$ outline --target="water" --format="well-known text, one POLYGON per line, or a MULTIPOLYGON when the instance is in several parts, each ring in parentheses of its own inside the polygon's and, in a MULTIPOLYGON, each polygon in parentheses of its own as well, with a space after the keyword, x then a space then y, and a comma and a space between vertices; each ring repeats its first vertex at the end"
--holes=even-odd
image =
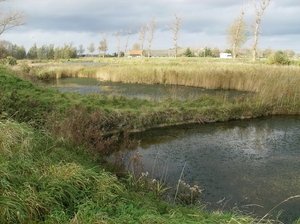
MULTIPOLYGON (((151 178, 159 178, 167 173, 167 183, 175 188, 184 166, 184 181, 192 185, 198 184, 203 191, 200 200, 210 209, 223 209, 228 210, 237 209, 246 214, 252 214, 259 217, 263 216, 276 205, 287 198, 300 194, 300 117, 271 117, 258 119, 199 125, 187 125, 149 130, 145 132, 135 134, 133 138, 141 140, 140 146, 136 149, 128 152, 130 156, 138 151, 142 156, 141 161, 144 165, 143 172, 149 172, 151 178)), ((287 223, 300 217, 300 198, 291 200, 274 210, 272 219, 280 210, 284 210, 280 219, 287 223)))
POLYGON ((222 95, 231 98, 238 95, 245 95, 245 92, 220 90, 209 90, 198 88, 181 86, 159 85, 133 84, 121 83, 107 82, 103 82, 97 79, 93 78, 66 78, 64 79, 58 79, 46 84, 61 91, 74 92, 78 92, 82 94, 97 93, 111 95, 120 95, 132 98, 155 99, 159 100, 163 98, 169 98, 167 97, 182 99, 190 98, 194 98, 198 97, 203 94, 214 95, 222 95))
MULTIPOLYGON (((166 183, 175 188, 184 166, 183 178, 186 183, 199 185, 203 192, 200 197, 201 202, 209 209, 238 210, 245 214, 251 214, 256 217, 262 217, 275 206, 291 196, 300 195, 300 117, 286 117, 271 117, 258 119, 196 125, 185 125, 172 127, 152 129, 141 133, 136 133, 133 137, 142 142, 136 149, 125 152, 128 162, 130 156, 139 151, 142 155, 141 161, 144 166, 142 171, 150 173, 150 177, 158 179, 162 176, 166 177, 166 183)), ((102 82, 96 79, 86 78, 70 78, 57 80, 49 85, 62 91, 75 91, 83 94, 94 93, 121 95, 129 97, 150 98, 176 97, 182 99, 189 97, 196 97, 202 94, 216 95, 221 94, 230 97, 245 93, 234 91, 225 91, 205 90, 197 88, 159 85, 126 84, 120 83, 102 82)), ((300 198, 292 199, 276 208, 272 214, 271 218, 275 218, 276 214, 282 210, 280 220, 288 224, 300 217, 300 198)))

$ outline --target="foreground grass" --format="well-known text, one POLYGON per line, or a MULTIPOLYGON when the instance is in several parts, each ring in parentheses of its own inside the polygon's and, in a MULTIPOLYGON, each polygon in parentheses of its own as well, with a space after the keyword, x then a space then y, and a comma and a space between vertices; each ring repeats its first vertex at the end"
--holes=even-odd
POLYGON ((218 212, 206 212, 202 207, 187 207, 168 204, 156 198, 154 193, 145 189, 141 191, 129 186, 126 180, 120 181, 113 175, 107 172, 100 166, 98 161, 82 148, 74 147, 62 140, 57 139, 45 131, 36 131, 25 123, 20 123, 10 120, 0 120, 0 223, 7 223, 253 223, 253 218, 239 216, 234 214, 218 212))

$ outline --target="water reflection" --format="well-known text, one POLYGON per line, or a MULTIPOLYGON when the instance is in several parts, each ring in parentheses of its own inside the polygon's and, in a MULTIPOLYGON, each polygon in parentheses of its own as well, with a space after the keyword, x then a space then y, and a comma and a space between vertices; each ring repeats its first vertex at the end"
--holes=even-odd
MULTIPOLYGON (((300 194, 300 117, 273 117, 260 119, 198 125, 188 125, 149 130, 142 133, 138 133, 132 136, 142 142, 136 150, 128 151, 128 157, 138 151, 143 155, 142 159, 144 170, 149 172, 152 178, 158 178, 167 173, 167 179, 168 184, 175 186, 177 183, 184 165, 186 164, 183 177, 185 181, 192 185, 196 183, 204 190, 200 200, 210 209, 229 209, 236 208, 247 213, 262 216, 283 200, 291 196, 300 194)), ((201 94, 210 94, 214 95, 221 94, 230 97, 243 93, 231 91, 202 90, 198 88, 155 85, 128 84, 104 82, 94 79, 60 79, 50 85, 63 91, 76 91, 84 94, 93 92, 143 98, 177 97, 181 98, 197 96, 201 94)), ((281 219, 287 224, 300 216, 300 199, 295 199, 283 204, 275 210, 275 214, 283 209, 281 219)))
POLYGON ((245 95, 246 93, 237 91, 215 90, 206 90, 201 88, 180 86, 158 85, 134 84, 121 83, 107 82, 103 82, 97 79, 93 78, 66 78, 64 79, 60 79, 54 80, 50 83, 48 85, 61 91, 78 92, 82 94, 97 93, 112 95, 120 95, 132 98, 154 99, 159 100, 163 98, 176 98, 181 99, 192 98, 196 98, 203 94, 214 95, 222 95, 220 96, 231 98, 238 95, 245 95))
MULTIPOLYGON (((271 208, 290 196, 300 194, 300 181, 299 177, 300 169, 300 117, 273 117, 244 121, 199 125, 192 125, 149 130, 143 133, 135 134, 134 138, 142 140, 140 146, 134 151, 130 151, 130 155, 138 150, 142 155, 142 161, 145 165, 144 170, 152 174, 153 178, 158 178, 165 173, 167 163, 167 182, 175 187, 185 163, 184 176, 185 181, 191 184, 198 183, 204 191, 201 198, 208 208, 218 209, 227 208, 237 208, 248 213, 262 216, 268 212, 271 208)), ((295 199, 279 207, 275 213, 284 208, 282 219, 286 221, 300 217, 300 200, 295 199)))

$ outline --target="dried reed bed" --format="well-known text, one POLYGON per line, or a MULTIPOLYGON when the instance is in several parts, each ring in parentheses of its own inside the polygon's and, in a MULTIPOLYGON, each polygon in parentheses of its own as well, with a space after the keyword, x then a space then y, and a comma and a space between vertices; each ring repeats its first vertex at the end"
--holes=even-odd
POLYGON ((290 66, 280 66, 260 64, 234 63, 206 62, 199 63, 195 62, 194 63, 186 62, 188 63, 146 64, 122 64, 98 68, 96 77, 106 81, 132 83, 161 84, 170 85, 178 85, 198 87, 209 89, 225 89, 252 92, 256 93, 256 103, 261 105, 266 103, 273 106, 282 107, 289 106, 298 109, 299 105, 300 89, 299 91, 300 81, 300 67, 290 66))
POLYGON ((30 74, 33 75, 37 76, 39 78, 44 80, 49 79, 53 79, 70 78, 74 77, 78 78, 91 77, 95 77, 95 76, 97 69, 84 66, 85 65, 68 65, 60 63, 50 63, 52 64, 35 65, 31 67, 30 74))
POLYGON ((299 90, 300 80, 300 67, 292 66, 280 66, 264 64, 213 60, 205 61, 201 61, 193 59, 128 59, 105 59, 107 64, 105 66, 91 67, 76 65, 45 65, 41 68, 35 70, 35 74, 41 78, 89 77, 93 77, 105 81, 129 83, 176 85, 199 87, 209 89, 220 89, 244 91, 256 93, 256 103, 260 105, 267 103, 269 105, 280 107, 289 106, 297 109, 299 106, 298 100, 300 96, 299 90))

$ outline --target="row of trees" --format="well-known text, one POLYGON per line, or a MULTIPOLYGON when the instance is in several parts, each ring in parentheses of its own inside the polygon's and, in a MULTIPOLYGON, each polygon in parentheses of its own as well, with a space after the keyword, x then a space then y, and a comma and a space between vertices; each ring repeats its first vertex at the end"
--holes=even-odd
MULTIPOLYGON (((258 43, 259 29, 261 22, 262 17, 266 9, 272 0, 252 0, 254 7, 255 14, 254 21, 253 30, 250 32, 248 30, 248 26, 244 20, 244 16, 249 5, 243 5, 239 15, 234 21, 233 23, 227 30, 228 33, 227 40, 231 48, 233 58, 236 58, 239 51, 242 46, 250 37, 250 33, 253 33, 254 40, 252 50, 252 60, 255 61, 258 55, 258 51, 257 47, 258 43)), ((155 29, 157 24, 154 16, 150 22, 142 25, 138 33, 140 44, 136 44, 134 48, 144 51, 145 41, 147 41, 147 45, 146 50, 148 58, 151 56, 151 47, 154 36, 155 29)), ((175 51, 174 56, 177 57, 178 53, 178 37, 180 29, 181 21, 181 17, 174 13, 174 22, 166 26, 172 31, 172 37, 174 41, 174 49, 175 51)), ((112 34, 117 38, 117 56, 120 57, 121 55, 121 37, 125 34, 126 38, 124 48, 125 55, 126 54, 128 45, 128 41, 134 27, 130 27, 129 29, 124 32, 120 30, 112 34)), ((106 53, 108 49, 108 45, 107 41, 108 31, 101 31, 102 40, 100 42, 98 47, 99 55, 101 51, 103 58, 106 53)), ((94 50, 95 52, 95 47, 91 45, 88 49, 91 54, 94 50)), ((210 52, 206 52, 206 53, 210 54, 210 52)))
MULTIPOLYGON (((219 57, 221 52, 227 53, 231 53, 233 55, 232 49, 226 49, 221 51, 218 47, 210 48, 212 47, 205 47, 204 49, 192 48, 188 48, 184 51, 182 55, 186 57, 196 57, 194 56, 203 57, 219 57)), ((263 50, 261 49, 257 49, 257 57, 262 58, 267 58, 271 55, 274 55, 275 53, 280 51, 282 55, 284 55, 288 58, 292 58, 297 54, 292 50, 288 49, 284 50, 276 50, 268 48, 263 50)), ((246 57, 248 58, 252 56, 252 49, 250 48, 239 48, 239 56, 242 57, 246 57)))
POLYGON ((18 46, 7 41, 0 41, 0 58, 7 58, 5 57, 11 56, 17 59, 21 59, 26 58, 26 49, 22 46, 18 46))
MULTIPOLYGON (((148 58, 151 56, 151 48, 154 37, 154 35, 157 24, 155 17, 152 17, 149 23, 142 24, 138 32, 138 38, 141 43, 137 43, 132 47, 136 50, 142 50, 142 51, 146 50, 148 58), (147 45, 145 48, 145 43, 147 45)), ((117 57, 120 57, 122 54, 122 52, 126 55, 128 51, 128 46, 129 38, 134 28, 133 26, 128 29, 124 31, 123 30, 119 30, 111 34, 116 37, 117 43, 117 57), (124 46, 124 50, 125 51, 121 51, 121 39, 122 35, 126 37, 124 46)), ((175 57, 177 57, 178 51, 177 52, 178 46, 178 37, 181 19, 182 18, 175 13, 175 21, 171 24, 166 26, 174 33, 172 37, 174 41, 175 57)), ((102 53, 102 56, 106 55, 108 48, 107 38, 109 34, 108 31, 100 31, 102 38, 99 44, 98 48, 99 54, 102 53)), ((87 48, 90 53, 92 53, 95 51, 95 47, 93 43, 87 48)))
MULTIPOLYGON (((236 58, 238 50, 249 38, 249 33, 247 30, 247 25, 243 18, 248 7, 244 4, 238 17, 228 29, 228 43, 231 45, 233 58, 236 58)), ((82 55, 84 51, 82 44, 79 48, 78 51, 71 45, 66 45, 63 47, 54 48, 53 44, 49 46, 44 45, 38 49, 35 45, 29 50, 28 55, 29 58, 49 59, 58 58, 69 58, 76 57, 77 52, 82 55)), ((254 37, 254 41, 252 51, 252 56, 254 62, 257 57, 257 50, 259 30, 261 19, 266 9, 272 0, 252 0, 255 11, 255 21, 252 32, 254 37)), ((26 22, 26 17, 24 13, 16 10, 9 10, 9 11, 1 13, 0 22, 0 35, 9 29, 22 25, 26 22)), ((142 24, 138 34, 140 42, 140 46, 141 50, 144 50, 144 43, 147 39, 147 54, 149 58, 155 30, 157 23, 154 16, 151 21, 145 24, 142 24)), ((174 41, 175 57, 177 57, 178 40, 178 36, 180 28, 181 17, 174 13, 175 18, 174 22, 167 26, 173 33, 172 37, 174 41)), ((7 54, 13 55, 19 59, 24 58, 26 53, 24 47, 13 46, 8 47, 3 47, 0 50, 2 57, 7 54)), ((108 31, 101 31, 102 39, 99 44, 98 48, 99 54, 102 53, 103 58, 108 49, 107 39, 108 31)), ((124 31, 120 30, 113 33, 117 40, 117 56, 120 57, 121 53, 120 47, 121 37, 124 31)), ((125 55, 127 51, 129 38, 132 32, 134 27, 131 27, 125 32, 126 38, 124 50, 125 55)), ((88 52, 92 53, 95 51, 95 47, 92 43, 88 48, 88 52)), ((0 0, 0 3, 7 1, 5 0, 0 0)))
MULTIPOLYGON (((17 59, 49 59, 68 59, 88 55, 94 56, 94 53, 96 49, 94 43, 92 43, 87 47, 88 53, 84 55, 85 49, 82 44, 78 46, 78 49, 71 44, 60 47, 56 47, 52 44, 39 47, 35 44, 26 52, 26 49, 22 46, 18 46, 7 41, 0 41, 0 58, 5 58, 11 56, 17 59)), ((195 57, 219 57, 220 52, 224 52, 234 54, 232 49, 226 49, 221 51, 218 47, 206 47, 204 48, 190 47, 182 51, 176 52, 176 56, 195 57)), ((257 56, 260 57, 266 58, 270 55, 275 53, 275 50, 269 48, 264 50, 257 49, 257 56)), ((239 48, 239 55, 246 57, 251 57, 252 53, 252 49, 246 48, 239 48)), ((288 49, 286 50, 282 50, 282 53, 288 57, 291 58, 295 56, 295 51, 288 49)), ((118 56, 117 52, 108 56, 117 57, 124 57, 125 53, 122 51, 120 51, 118 56)), ((136 43, 131 47, 134 49, 141 49, 140 43, 136 43)), ((146 50, 145 55, 147 56, 148 52, 146 50)), ((99 55, 105 57, 103 53, 99 55)))
POLYGON ((77 50, 72 44, 68 45, 66 44, 62 47, 56 47, 55 49, 53 44, 48 45, 44 45, 38 48, 35 43, 29 50, 27 54, 27 58, 32 59, 65 59, 76 58, 77 56, 77 50))
MULTIPOLYGON (((233 23, 227 30, 228 33, 227 40, 230 45, 233 58, 236 58, 239 50, 244 43, 249 39, 250 33, 254 34, 253 35, 254 39, 252 50, 252 60, 255 61, 257 57, 258 51, 257 45, 258 45, 259 28, 260 26, 262 17, 266 9, 272 0, 252 0, 255 12, 254 23, 252 32, 249 32, 247 23, 244 20, 244 16, 249 5, 243 5, 239 15, 234 21, 233 23)), ((153 16, 150 22, 142 25, 138 33, 140 44, 134 46, 143 51, 145 42, 146 41, 148 42, 147 47, 147 56, 150 57, 151 47, 154 36, 154 34, 157 23, 153 16)), ((171 24, 166 26, 172 31, 172 37, 174 41, 174 48, 175 52, 174 56, 177 57, 178 53, 178 37, 181 25, 181 17, 174 13, 174 20, 171 24)), ((117 31, 113 33, 117 40, 117 56, 120 57, 120 47, 121 37, 126 33, 126 37, 124 51, 126 55, 128 45, 128 41, 134 27, 130 27, 127 31, 123 32, 122 30, 117 31)), ((108 31, 101 31, 102 39, 99 44, 98 51, 99 49, 99 55, 102 51, 103 58, 106 53, 108 49, 107 41, 108 31)))
MULTIPOLYGON (((198 49, 188 48, 183 52, 183 56, 188 57, 196 57, 194 56, 203 57, 219 57, 220 55, 220 51, 217 47, 213 49, 210 48, 210 47, 206 47, 203 49, 198 49)), ((230 50, 226 50, 226 52, 231 53, 231 51, 230 50)))
MULTIPOLYGON (((149 58, 150 56, 151 47, 154 36, 155 29, 157 24, 157 23, 154 16, 151 20, 150 22, 146 24, 142 24, 138 34, 141 45, 136 45, 136 49, 138 46, 139 50, 144 50, 144 47, 145 42, 146 38, 148 42, 147 54, 149 58), (148 33, 149 33, 148 37, 146 37, 147 32, 148 33)), ((124 46, 124 50, 123 52, 125 56, 128 51, 128 44, 130 36, 134 28, 132 25, 131 27, 125 31, 121 30, 115 31, 112 35, 116 37, 117 43, 117 57, 120 57, 122 52, 121 50, 121 37, 125 35, 126 38, 124 46)), ((109 34, 108 31, 100 31, 102 38, 102 39, 99 44, 98 48, 99 54, 102 53, 102 56, 106 55, 108 48, 107 38, 109 34)), ((94 50, 95 52, 95 47, 92 42, 92 44, 88 47, 88 50, 91 54, 94 50)))
MULTIPOLYGON (((30 48, 27 54, 25 48, 22 46, 13 45, 8 42, 2 42, 0 45, 0 57, 12 56, 18 59, 21 59, 26 57, 32 59, 56 59, 63 58, 65 59, 78 57, 76 54, 83 55, 84 49, 81 44, 77 50, 72 44, 54 48, 54 45, 44 45, 39 48, 35 45, 30 48)), ((243 5, 239 15, 234 21, 232 25, 227 29, 228 35, 227 40, 230 45, 233 58, 236 58, 238 52, 241 47, 249 38, 248 26, 244 20, 244 16, 249 5, 243 5)), ((256 61, 258 48, 257 50, 260 23, 263 15, 266 9, 272 0, 251 0, 254 6, 255 15, 253 28, 252 32, 254 39, 252 50, 252 60, 256 61)), ((19 26, 24 24, 26 20, 26 16, 23 12, 12 10, 5 12, 1 12, 0 21, 0 35, 4 32, 16 26, 19 26)), ((140 44, 135 44, 134 48, 144 50, 145 41, 147 41, 147 56, 150 57, 151 47, 157 23, 154 16, 151 21, 142 25, 138 33, 140 44)), ((175 18, 174 22, 166 26, 173 32, 172 36, 174 43, 175 57, 177 57, 178 39, 179 30, 180 30, 181 17, 174 13, 175 18)), ((113 33, 117 40, 117 51, 116 55, 120 58, 122 52, 120 48, 121 38, 125 33, 126 39, 124 49, 124 56, 127 52, 128 44, 129 39, 134 27, 130 27, 127 31, 124 32, 120 30, 113 33)), ((107 41, 108 31, 101 31, 102 40, 100 42, 98 47, 99 55, 105 56, 108 49, 108 45, 107 41)), ((92 42, 87 49, 92 55, 95 50, 95 46, 92 42)), ((202 54, 209 56, 215 55, 209 49, 205 49, 202 54)), ((191 55, 190 49, 187 49, 186 55, 191 55)), ((0 0, 0 3, 7 1, 5 0, 0 0)))
MULTIPOLYGON (((235 19, 233 23, 227 30, 228 33, 227 40, 231 48, 233 58, 236 58, 240 48, 250 37, 250 33, 253 33, 254 41, 252 49, 252 60, 255 61, 257 57, 258 51, 257 45, 258 45, 259 28, 260 26, 262 17, 266 9, 272 0, 252 0, 255 12, 254 23, 252 32, 249 32, 247 23, 244 20, 244 16, 249 5, 243 5, 240 12, 239 16, 235 19)), ((136 49, 144 50, 145 41, 147 41, 147 56, 150 57, 151 47, 154 36, 155 29, 157 24, 154 16, 150 22, 142 25, 138 33, 140 44, 135 45, 136 49)), ((181 25, 181 17, 174 13, 174 20, 171 24, 166 26, 172 31, 172 38, 174 42, 174 49, 175 51, 174 56, 177 57, 178 53, 178 37, 181 25)), ((134 27, 130 27, 127 31, 123 32, 122 30, 117 31, 113 33, 117 40, 117 56, 120 57, 121 50, 120 49, 121 38, 125 33, 126 37, 124 51, 126 55, 128 45, 128 41, 134 27)), ((107 41, 108 31, 101 31, 102 39, 99 44, 98 51, 99 49, 99 55, 102 51, 103 58, 106 53, 108 49, 107 41)), ((87 48, 91 53, 90 49, 95 50, 95 46, 87 48)), ((206 52, 206 53, 210 54, 210 52, 206 52)))
POLYGON ((26 53, 26 49, 22 46, 18 46, 7 41, 0 41, 0 58, 5 58, 9 56, 13 57, 17 59, 26 59, 24 58, 33 59, 65 59, 76 58, 78 54, 79 50, 78 50, 71 44, 67 45, 66 43, 63 47, 56 47, 55 48, 53 44, 40 46, 39 48, 35 43, 26 53))

